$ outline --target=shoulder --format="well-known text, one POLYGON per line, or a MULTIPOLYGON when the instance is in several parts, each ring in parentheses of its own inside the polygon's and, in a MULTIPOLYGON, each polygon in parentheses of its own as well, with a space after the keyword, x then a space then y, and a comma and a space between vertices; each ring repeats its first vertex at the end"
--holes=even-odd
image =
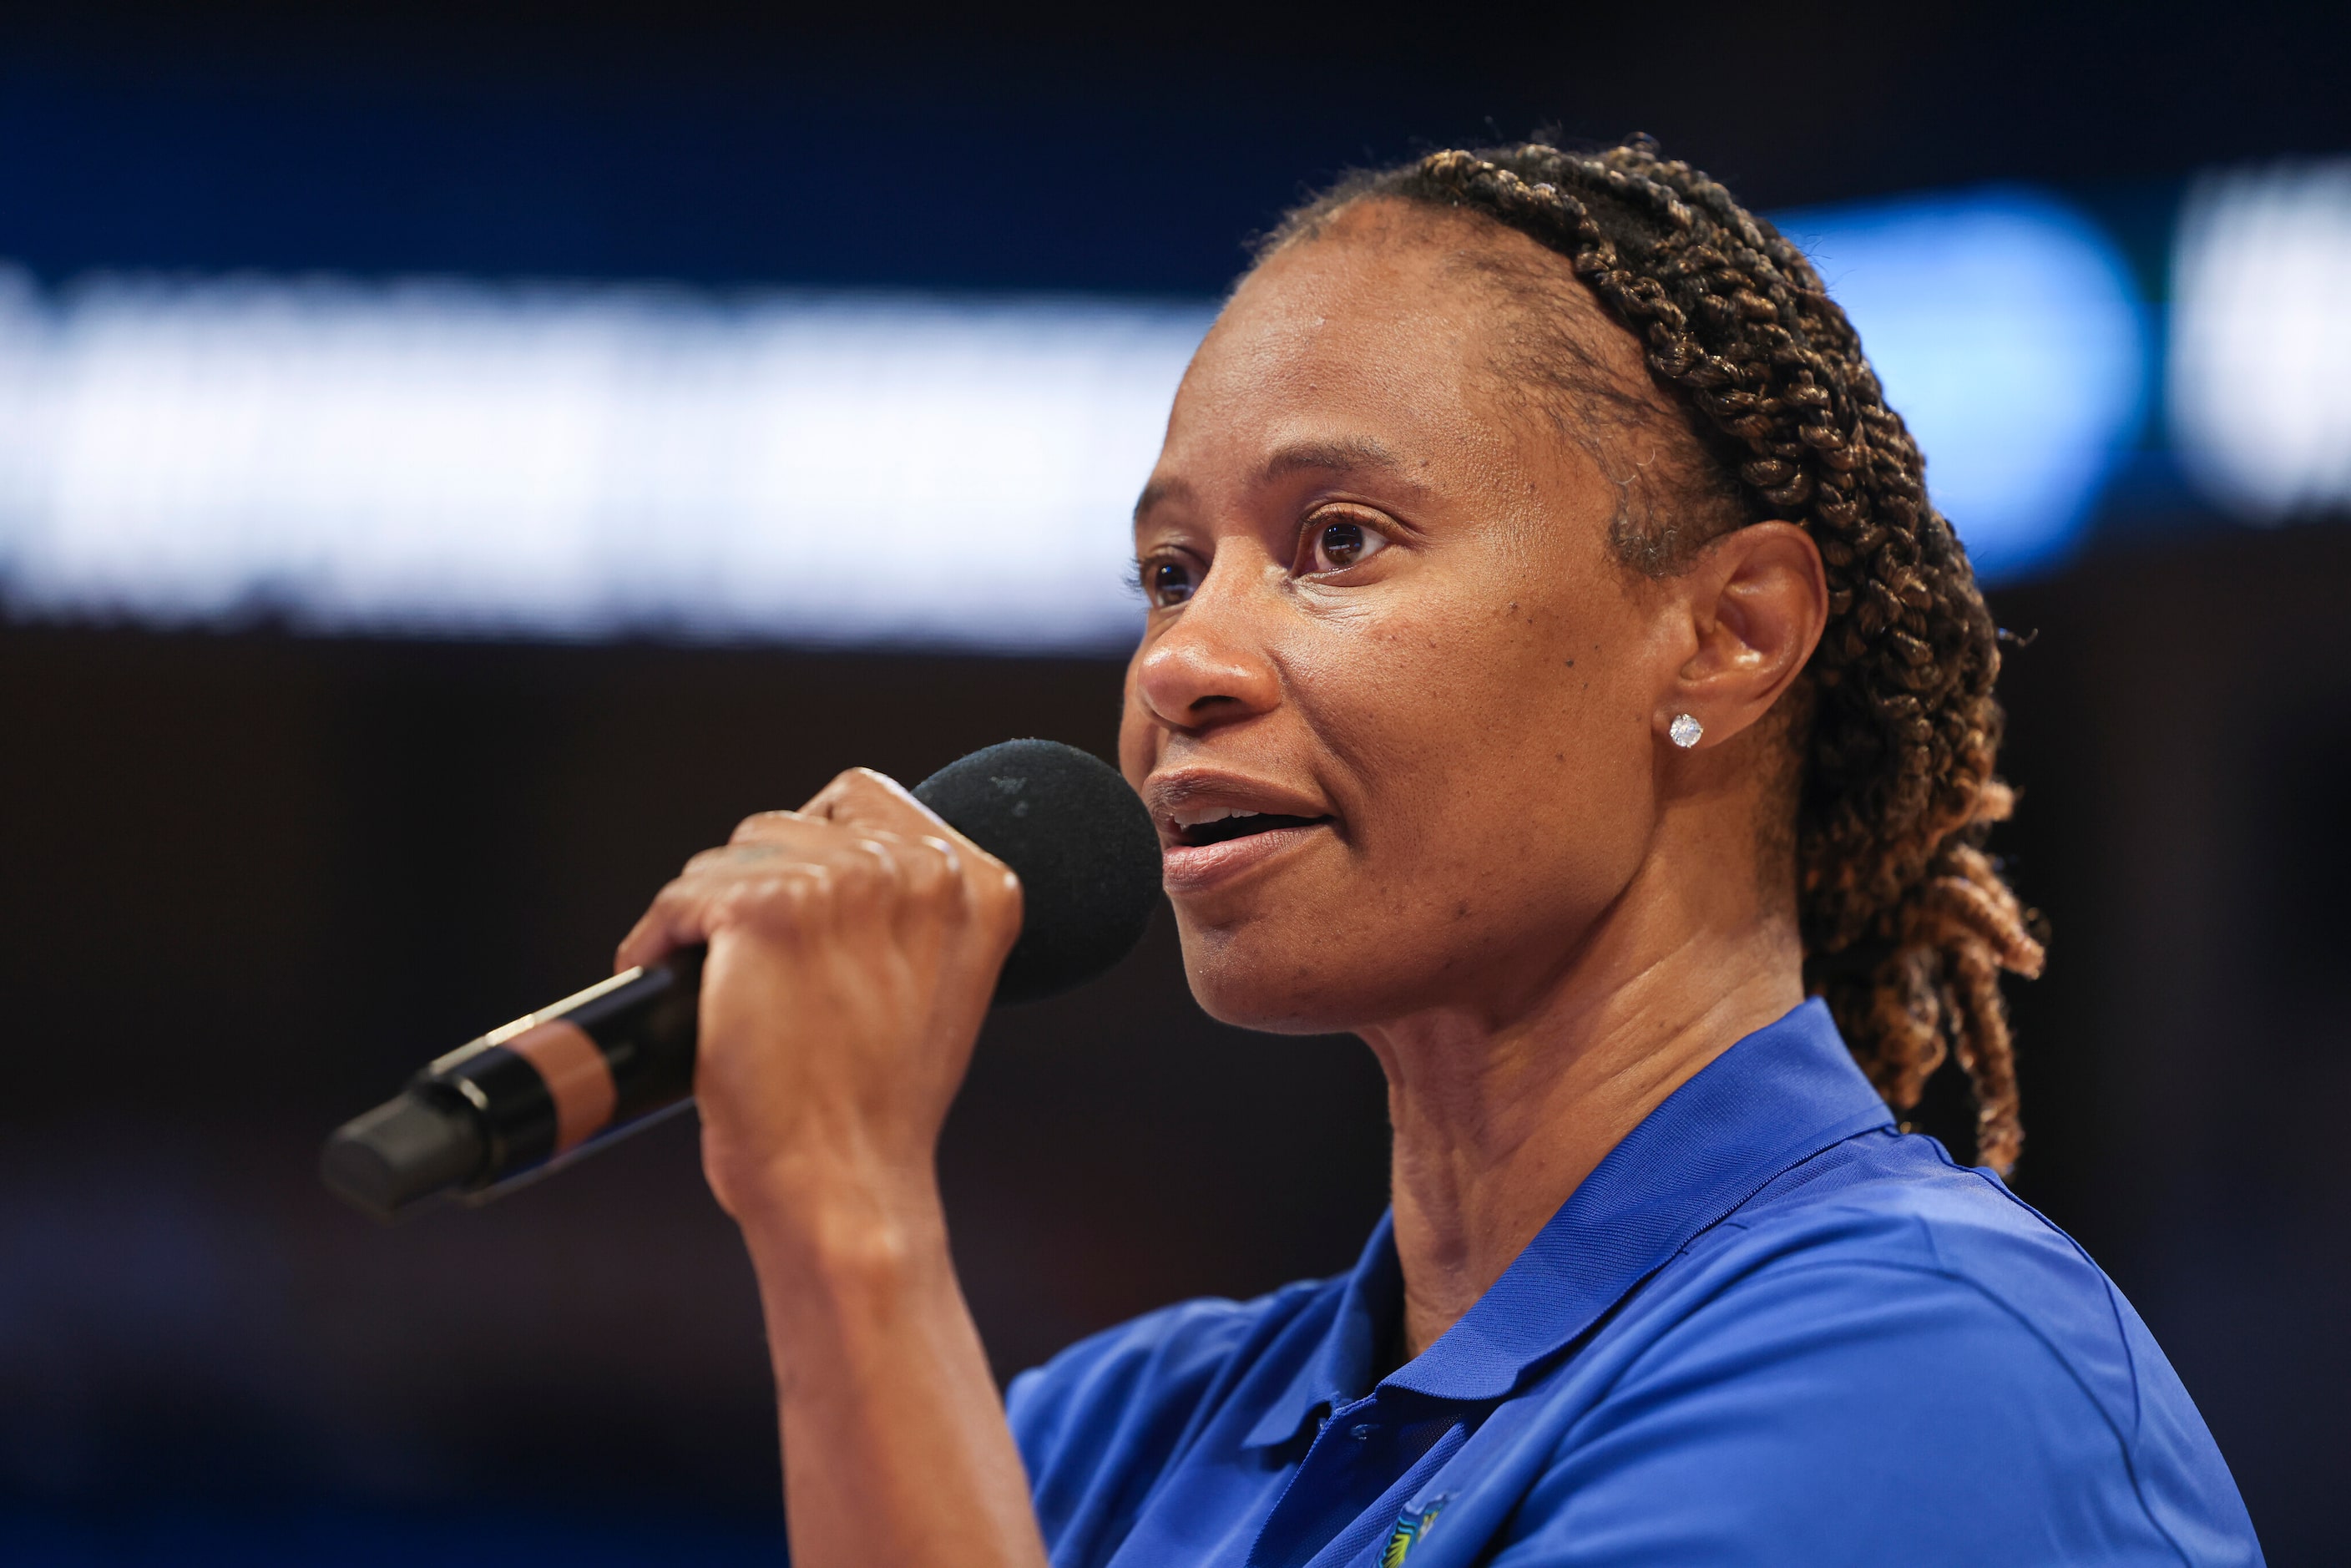
POLYGON ((2004 1345, 1993 1367, 1920 1367, 1921 1375, 1961 1376, 1978 1371, 2001 1384, 2035 1376, 2069 1382, 2127 1441, 2144 1418, 2145 1372, 2137 1343, 2145 1332, 2116 1287, 2072 1239, 2014 1195, 1989 1170, 1959 1166, 1931 1139, 1883 1130, 1849 1139, 1782 1175, 1691 1244, 1682 1259, 1685 1327, 1700 1334, 1777 1332, 1782 1312, 1813 1322, 1833 1316, 1866 1342, 1895 1345, 1979 1322, 1993 1339, 2030 1341, 2038 1354, 2025 1356, 2004 1345))
POLYGON ((1529 1521, 1526 1563, 1583 1561, 1541 1550, 1539 1539, 1621 1540, 1665 1531, 1664 1558, 1706 1563, 1740 1541, 1778 1540, 1808 1563, 1875 1561, 1896 1539, 1910 1561, 2258 1562, 2236 1489, 2183 1388, 2120 1293, 2076 1245, 1986 1173, 1955 1166, 1931 1141, 1886 1133, 1853 1139, 1781 1177, 1692 1244, 1591 1345, 1584 1393, 1563 1416, 1529 1521))
POLYGON ((1130 1515, 1202 1419, 1223 1401, 1238 1376, 1263 1364, 1271 1350, 1316 1338, 1338 1294, 1340 1281, 1302 1281, 1246 1302, 1206 1298, 1166 1307, 1079 1342, 1047 1362, 1015 1377, 1007 1391, 1007 1414, 1050 1540, 1090 1522, 1098 1528, 1113 1521, 1092 1515, 1130 1515))
POLYGON ((1933 1139, 1882 1129, 1844 1140, 1782 1174, 1691 1242, 1679 1260, 1722 1289, 1741 1289, 1794 1270, 1885 1270, 1922 1273, 1972 1290, 2038 1322, 2074 1317, 2105 1332, 2115 1326, 2117 1297, 2101 1271, 2068 1236, 2017 1197, 1989 1170, 1959 1166, 1933 1139))

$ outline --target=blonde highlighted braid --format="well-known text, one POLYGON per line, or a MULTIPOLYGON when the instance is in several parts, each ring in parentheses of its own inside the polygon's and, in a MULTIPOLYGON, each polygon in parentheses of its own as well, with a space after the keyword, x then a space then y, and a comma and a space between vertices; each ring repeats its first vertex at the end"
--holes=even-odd
POLYGON ((1768 517, 1801 523, 1821 548, 1831 593, 1830 622, 1807 670, 1809 720, 1797 816, 1798 904, 1809 989, 1827 998, 1860 1064, 1893 1107, 1909 1110, 1948 1053, 1956 1053, 1976 1095, 1978 1159, 2007 1171, 2022 1143, 2012 1043, 1999 982, 2002 971, 2037 976, 2043 956, 2027 915, 1982 846, 1990 826, 2010 815, 2013 796, 1993 772, 2003 717, 1994 696, 1999 636, 1956 535, 1928 497, 1919 450, 1886 400, 1853 328, 1802 252, 1711 180, 1640 139, 1589 155, 1539 142, 1479 152, 1447 151, 1349 180, 1292 213, 1262 246, 1259 257, 1321 232, 1341 209, 1375 198, 1481 215, 1524 234, 1569 260, 1574 276, 1644 345, 1649 370, 1688 414, 1692 435, 1723 474, 1700 476, 1674 517, 1619 534, 1619 550, 1635 569, 1667 572, 1720 531, 1768 517), (1704 507, 1708 493, 1736 497, 1729 507, 1704 507))

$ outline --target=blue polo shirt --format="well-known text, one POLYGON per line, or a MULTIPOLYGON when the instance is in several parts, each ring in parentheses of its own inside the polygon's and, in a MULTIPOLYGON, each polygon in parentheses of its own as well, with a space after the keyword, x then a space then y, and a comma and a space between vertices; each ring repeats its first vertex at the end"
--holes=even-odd
POLYGON ((1491 1289, 1436 1344, 1382 1377, 1378 1357, 1402 1310, 1393 1233, 1384 1219, 1352 1274, 1246 1301, 1196 1301, 1082 1342, 1011 1385, 1008 1407, 1056 1568, 1441 1568, 1601 1564, 2258 1564, 2260 1549, 2230 1474, 2188 1395, 2134 1311, 2080 1249, 1983 1170, 1956 1166, 1935 1140, 1899 1133, 1817 1000, 1741 1040, 1675 1092, 1607 1156, 1491 1289))

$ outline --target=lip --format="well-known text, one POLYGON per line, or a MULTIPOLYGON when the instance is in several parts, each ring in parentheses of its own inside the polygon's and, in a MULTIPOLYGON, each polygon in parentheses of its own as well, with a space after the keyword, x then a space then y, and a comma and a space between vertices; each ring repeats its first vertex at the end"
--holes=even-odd
POLYGON ((1233 879, 1319 834, 1332 831, 1328 821, 1274 829, 1210 845, 1163 844, 1163 886, 1171 897, 1199 893, 1233 879))
POLYGON ((1309 841, 1315 834, 1337 831, 1335 819, 1273 829, 1211 844, 1183 844, 1172 814, 1181 807, 1206 806, 1291 817, 1336 819, 1326 802, 1317 797, 1244 776, 1199 768, 1184 768, 1146 779, 1142 793, 1162 836, 1164 889, 1172 896, 1198 893, 1230 881, 1309 841))

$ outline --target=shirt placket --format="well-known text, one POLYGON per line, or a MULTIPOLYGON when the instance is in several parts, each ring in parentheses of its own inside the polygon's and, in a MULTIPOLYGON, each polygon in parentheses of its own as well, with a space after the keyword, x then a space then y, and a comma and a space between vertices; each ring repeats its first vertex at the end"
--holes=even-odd
POLYGON ((1364 1528, 1383 1534, 1394 1511, 1386 1502, 1403 1498, 1408 1482, 1424 1486, 1423 1464, 1452 1445, 1431 1426, 1444 1427, 1450 1413, 1400 1411, 1377 1392, 1335 1407, 1323 1419, 1297 1471, 1269 1516, 1247 1559, 1248 1568, 1328 1568, 1363 1557, 1364 1528))
MULTIPOLYGON (((1317 1431, 1297 1469, 1269 1514, 1247 1558, 1247 1568, 1297 1568, 1310 1561, 1329 1533, 1312 1527, 1338 1519, 1346 1500, 1365 1485, 1365 1468, 1375 1457, 1369 1448, 1378 1434, 1376 1391, 1364 1398, 1335 1406, 1319 1420, 1317 1431)), ((1375 1489, 1362 1500, 1368 1502, 1381 1489, 1375 1489)))

